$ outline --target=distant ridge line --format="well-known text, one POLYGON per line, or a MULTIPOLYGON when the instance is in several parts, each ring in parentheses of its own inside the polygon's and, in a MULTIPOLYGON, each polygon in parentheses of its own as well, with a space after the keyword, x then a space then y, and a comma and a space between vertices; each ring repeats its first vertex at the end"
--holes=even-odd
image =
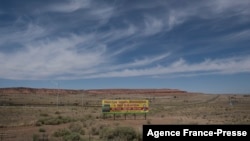
POLYGON ((136 89, 122 88, 118 88, 110 89, 112 88, 106 89, 92 89, 84 90, 64 89, 58 88, 60 89, 52 88, 38 88, 20 87, 9 87, 7 88, 0 88, 0 94, 57 94, 55 93, 64 94, 77 94, 81 93, 92 94, 166 94, 175 93, 173 94, 180 93, 184 94, 188 93, 188 92, 176 89, 160 88, 162 89, 136 89))

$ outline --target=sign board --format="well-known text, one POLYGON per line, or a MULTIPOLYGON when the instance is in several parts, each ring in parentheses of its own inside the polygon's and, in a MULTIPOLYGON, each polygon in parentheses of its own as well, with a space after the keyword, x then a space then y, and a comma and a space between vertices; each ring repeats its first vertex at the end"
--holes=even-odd
POLYGON ((149 104, 148 100, 102 100, 102 112, 105 113, 147 113, 149 110, 149 104))

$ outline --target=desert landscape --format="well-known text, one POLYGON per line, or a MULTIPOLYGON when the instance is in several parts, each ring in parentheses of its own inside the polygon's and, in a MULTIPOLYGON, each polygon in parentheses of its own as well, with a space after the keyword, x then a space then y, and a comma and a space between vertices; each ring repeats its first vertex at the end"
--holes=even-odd
POLYGON ((172 89, 103 89, 81 90, 45 89, 21 88, 0 88, 0 141, 11 141, 15 140, 22 141, 62 141, 78 140, 85 141, 128 140, 141 140, 142 129, 142 125, 147 124, 211 124, 250 124, 250 95, 234 94, 212 94, 192 93, 180 90, 172 89), (145 119, 144 115, 136 114, 136 119, 134 114, 127 114, 125 119, 123 114, 115 114, 115 120, 113 114, 107 115, 104 120, 100 102, 104 99, 145 99, 149 100, 149 111, 145 119))

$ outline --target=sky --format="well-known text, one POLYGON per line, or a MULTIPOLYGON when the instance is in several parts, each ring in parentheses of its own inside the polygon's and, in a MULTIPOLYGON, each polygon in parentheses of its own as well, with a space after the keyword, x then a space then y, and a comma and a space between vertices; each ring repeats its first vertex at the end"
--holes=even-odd
POLYGON ((170 88, 184 90, 191 92, 216 93, 239 93, 250 94, 250 0, 137 0, 35 0, 0 0, 0 87, 24 87, 47 88, 83 89, 122 88, 170 88))

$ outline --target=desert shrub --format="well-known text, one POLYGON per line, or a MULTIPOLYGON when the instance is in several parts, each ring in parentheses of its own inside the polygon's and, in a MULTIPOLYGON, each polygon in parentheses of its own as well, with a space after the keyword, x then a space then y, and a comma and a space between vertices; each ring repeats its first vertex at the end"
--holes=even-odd
POLYGON ((62 137, 66 136, 70 134, 70 131, 66 129, 60 129, 56 131, 56 133, 55 131, 53 135, 56 137, 62 137))
POLYGON ((37 134, 33 134, 33 141, 38 141, 39 140, 39 136, 37 134))
POLYGON ((49 119, 45 119, 43 123, 46 125, 59 125, 61 122, 62 121, 56 118, 47 118, 49 119))
POLYGON ((99 127, 100 131, 101 130, 106 127, 108 126, 106 125, 101 124, 99 127))
POLYGON ((142 141, 142 134, 143 133, 139 132, 137 134, 137 141, 142 141))
POLYGON ((126 141, 130 141, 137 140, 138 138, 138 136, 135 130, 131 127, 117 127, 113 129, 109 128, 103 128, 100 133, 100 138, 104 140, 115 140, 126 141))
POLYGON ((83 128, 80 133, 81 135, 85 135, 85 130, 83 128))
POLYGON ((83 121, 82 122, 83 127, 87 127, 87 123, 83 121))
POLYGON ((77 123, 71 123, 69 127, 70 131, 73 132, 79 133, 83 135, 85 134, 85 131, 83 130, 81 125, 77 123))
POLYGON ((151 124, 151 120, 147 120, 147 124, 151 124))
POLYGON ((39 132, 45 132, 47 131, 43 128, 39 128, 39 132))
POLYGON ((38 121, 34 124, 37 126, 42 126, 44 124, 40 121, 38 121))
POLYGON ((41 113, 40 116, 46 117, 50 116, 46 113, 41 113))
POLYGON ((121 118, 122 117, 121 114, 115 114, 116 118, 121 118))
POLYGON ((60 137, 64 140, 62 141, 86 141, 86 139, 82 138, 81 138, 80 134, 75 132, 71 132, 67 129, 60 129, 55 132, 53 134, 54 137, 60 137))
POLYGON ((85 116, 85 120, 92 120, 93 118, 94 117, 90 114, 89 114, 85 116))
POLYGON ((115 122, 114 124, 115 126, 119 126, 121 124, 119 122, 115 122))
POLYGON ((57 117, 52 117, 40 119, 36 122, 37 127, 38 126, 40 126, 44 124, 45 125, 58 125, 64 123, 68 123, 72 121, 75 121, 69 117, 65 117, 59 116, 57 117))
POLYGON ((96 127, 92 127, 91 130, 92 135, 99 135, 99 131, 96 127))
POLYGON ((103 128, 100 132, 100 138, 103 139, 107 139, 105 140, 112 139, 114 138, 113 131, 115 129, 107 128, 103 128))
POLYGON ((72 132, 72 133, 63 137, 63 140, 66 141, 80 141, 81 138, 79 134, 74 132, 72 132))

